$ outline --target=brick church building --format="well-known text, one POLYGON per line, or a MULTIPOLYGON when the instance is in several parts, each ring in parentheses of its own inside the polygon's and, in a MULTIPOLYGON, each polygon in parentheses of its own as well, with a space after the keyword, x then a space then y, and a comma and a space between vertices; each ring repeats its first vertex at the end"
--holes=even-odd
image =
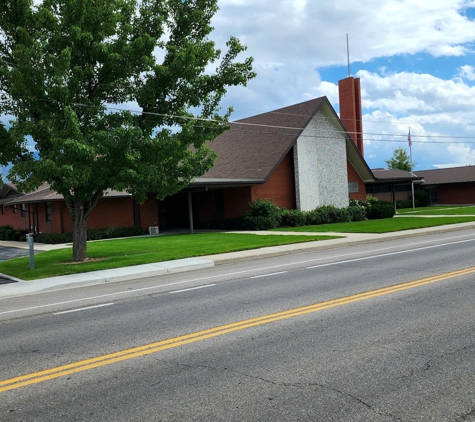
MULTIPOLYGON (((339 118, 326 96, 232 122, 230 129, 209 144, 217 152, 218 157, 213 168, 201 177, 192 181, 187 188, 158 202, 152 192, 143 204, 137 204, 130 195, 124 192, 107 191, 89 218, 88 228, 140 226, 146 231, 151 227, 159 227, 160 231, 168 229, 190 228, 203 221, 217 220, 242 216, 249 208, 250 203, 259 198, 271 200, 280 207, 308 211, 322 205, 347 206, 349 198, 365 200, 366 196, 365 183, 375 182, 375 178, 364 159, 360 87, 360 79, 349 77, 339 82, 340 112, 339 118)), ((11 225, 18 228, 50 233, 72 232, 72 227, 64 199, 45 184, 35 191, 27 194, 17 191, 14 185, 5 184, 0 192, 0 225, 11 225)))

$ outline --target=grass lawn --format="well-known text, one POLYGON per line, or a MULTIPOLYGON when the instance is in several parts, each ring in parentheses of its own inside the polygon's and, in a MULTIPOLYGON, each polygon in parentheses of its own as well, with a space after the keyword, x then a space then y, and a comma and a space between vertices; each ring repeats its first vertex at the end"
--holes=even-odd
POLYGON ((412 209, 413 208, 399 209, 397 211, 399 214, 416 215, 475 215, 475 206, 446 206, 444 207, 424 207, 412 209))
POLYGON ((190 257, 196 257, 213 254, 252 249, 263 247, 336 238, 331 236, 311 236, 299 235, 291 236, 218 233, 206 233, 202 234, 150 237, 88 242, 88 257, 98 260, 81 263, 71 263, 72 253, 71 248, 43 252, 35 255, 35 270, 29 270, 29 258, 25 257, 8 260, 0 263, 0 273, 27 280, 123 267, 190 257))
POLYGON ((375 220, 370 220, 355 222, 327 224, 321 225, 274 229, 278 231, 313 232, 365 233, 385 233, 413 229, 429 227, 466 222, 475 221, 475 214, 474 217, 443 217, 425 218, 421 217, 407 218, 395 218, 375 220))

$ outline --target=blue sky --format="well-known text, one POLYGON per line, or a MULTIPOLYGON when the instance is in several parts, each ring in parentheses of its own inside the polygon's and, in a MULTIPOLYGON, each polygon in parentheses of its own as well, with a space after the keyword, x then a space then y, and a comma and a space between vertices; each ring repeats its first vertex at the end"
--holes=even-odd
POLYGON ((255 58, 255 66, 258 76, 245 88, 231 89, 222 105, 235 107, 234 119, 273 110, 323 95, 327 96, 337 112, 339 108, 337 86, 338 80, 348 76, 346 34, 349 34, 351 75, 361 79, 365 157, 371 168, 385 167, 385 161, 391 157, 393 148, 407 147, 407 133, 410 126, 413 143, 412 152, 416 170, 475 164, 475 0, 434 0, 430 1, 398 0, 338 0, 318 2, 311 0, 285 0, 277 2, 269 0, 220 0, 220 10, 216 16, 214 37, 221 45, 231 34, 239 37, 248 47, 247 53, 255 58))

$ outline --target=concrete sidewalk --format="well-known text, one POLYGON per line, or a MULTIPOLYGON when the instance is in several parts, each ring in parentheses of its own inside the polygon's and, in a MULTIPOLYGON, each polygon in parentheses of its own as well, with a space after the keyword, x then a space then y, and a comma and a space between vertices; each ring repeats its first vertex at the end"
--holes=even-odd
MULTIPOLYGON (((291 235, 295 234, 345 236, 341 238, 303 243, 266 247, 257 249, 205 256, 197 258, 188 258, 170 261, 99 271, 27 281, 20 280, 0 274, 2 277, 10 279, 12 283, 0 284, 0 298, 29 294, 42 291, 63 289, 75 286, 83 286, 111 282, 158 276, 175 272, 190 271, 230 263, 291 254, 329 249, 368 243, 374 243, 394 239, 399 239, 475 228, 475 222, 464 223, 382 234, 342 233, 331 232, 327 233, 277 232, 247 232, 262 235, 291 235)), ((28 245, 24 242, 10 242, 0 241, 0 246, 28 249, 28 245)), ((43 245, 35 244, 35 250, 48 250, 71 246, 72 245, 43 245)))

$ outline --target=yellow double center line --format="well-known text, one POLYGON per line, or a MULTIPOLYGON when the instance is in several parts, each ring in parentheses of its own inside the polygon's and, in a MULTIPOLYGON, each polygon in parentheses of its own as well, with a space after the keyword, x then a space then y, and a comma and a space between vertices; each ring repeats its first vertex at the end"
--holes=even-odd
POLYGON ((0 393, 79 372, 142 356, 196 342, 252 327, 324 310, 389 294, 418 287, 452 278, 475 273, 475 267, 425 278, 380 289, 315 304, 253 318, 189 334, 125 350, 37 372, 5 380, 0 381, 0 393))

